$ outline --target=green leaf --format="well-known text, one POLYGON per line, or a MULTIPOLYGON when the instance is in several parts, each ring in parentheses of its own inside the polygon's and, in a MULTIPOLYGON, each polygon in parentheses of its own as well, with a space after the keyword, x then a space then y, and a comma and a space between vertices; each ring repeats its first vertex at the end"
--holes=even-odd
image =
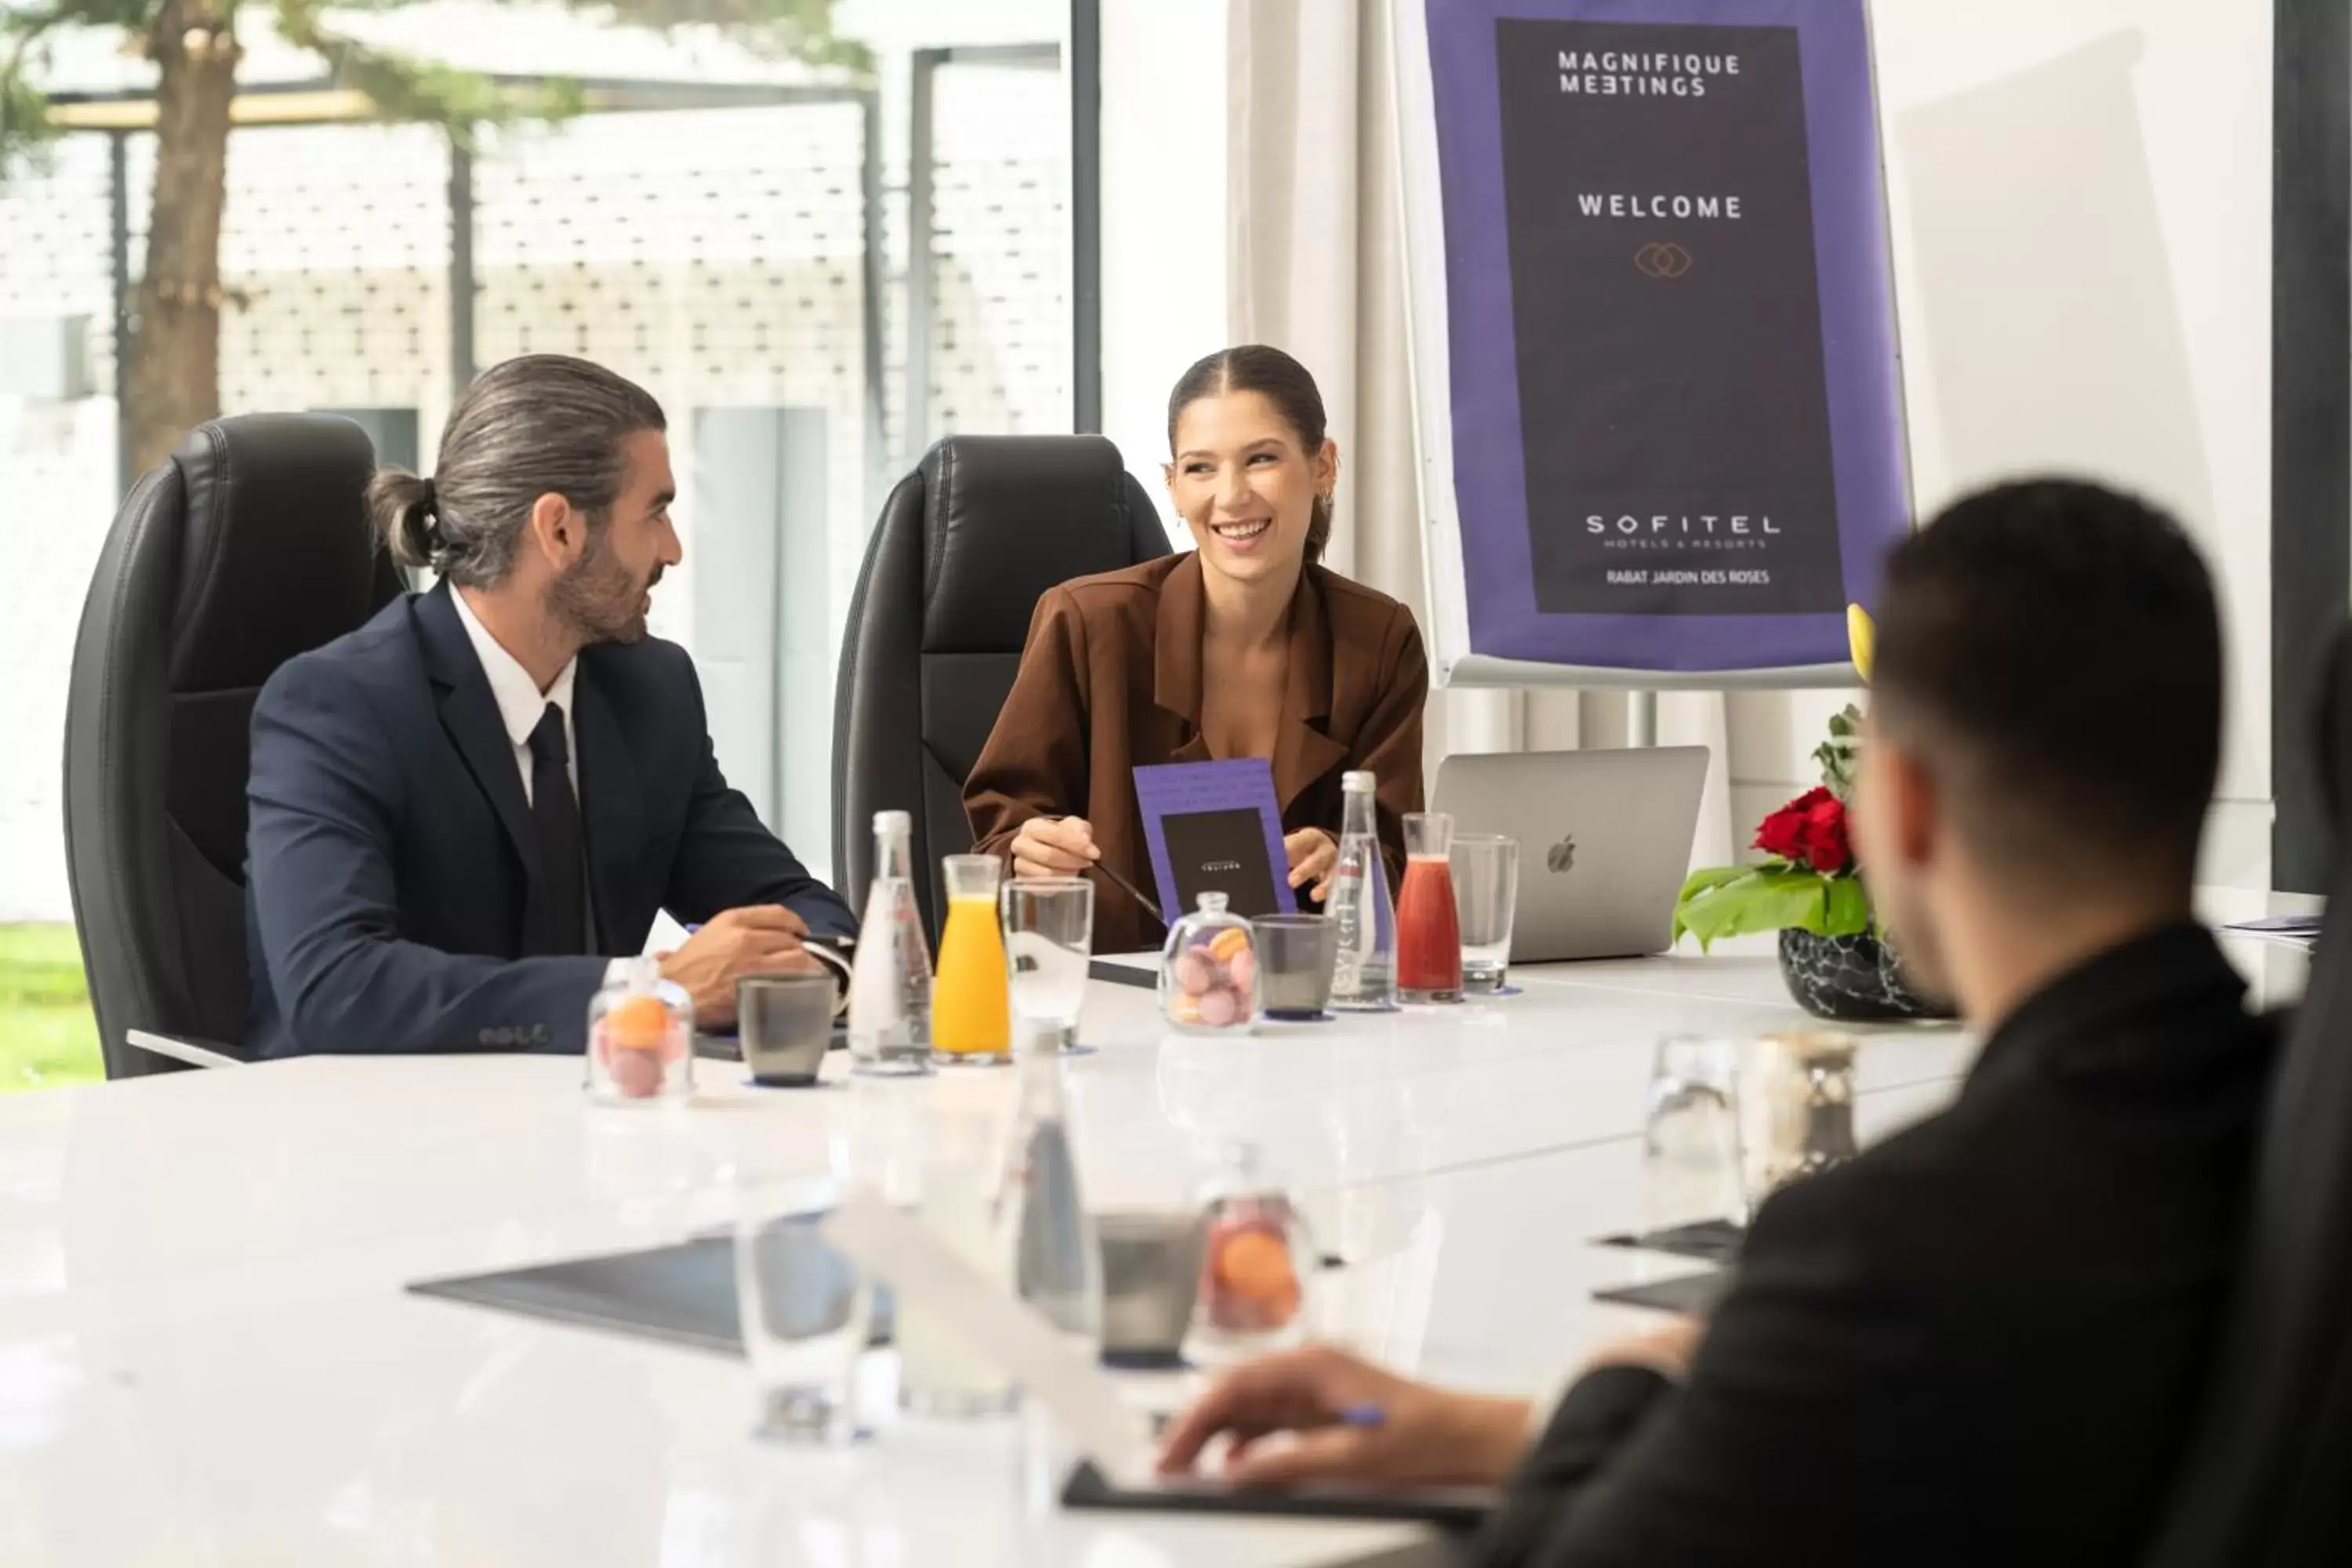
POLYGON ((1702 868, 1692 872, 1678 894, 1678 902, 1687 901, 1698 894, 1750 875, 1757 868, 1748 866, 1702 868))
POLYGON ((1865 889, 1859 879, 1849 876, 1828 880, 1823 922, 1816 933, 1825 936, 1841 936, 1860 934, 1871 929, 1873 918, 1871 903, 1865 889))
POLYGON ((15 72, 0 72, 0 185, 5 184, 11 168, 20 162, 37 174, 45 153, 57 132, 47 116, 46 99, 15 72))
POLYGON ((526 121, 555 121, 576 115, 583 105, 580 84, 564 78, 547 78, 525 87, 499 83, 486 75, 366 46, 323 25, 316 0, 272 0, 277 28, 288 41, 321 56, 337 83, 363 91, 388 121, 433 123, 447 127, 461 144, 468 142, 474 127, 526 121))
POLYGON ((51 28, 78 18, 78 7, 69 3, 37 7, 13 7, 5 0, 0 0, 0 183, 5 183, 13 166, 21 164, 33 173, 43 172, 47 147, 58 132, 48 117, 47 99, 32 84, 27 75, 37 47, 51 28))
POLYGON ((1685 897, 1677 905, 1673 930, 1675 940, 1686 932, 1698 940, 1704 951, 1722 938, 1775 931, 1790 926, 1819 931, 1825 923, 1829 880, 1811 871, 1780 866, 1759 867, 1685 897))

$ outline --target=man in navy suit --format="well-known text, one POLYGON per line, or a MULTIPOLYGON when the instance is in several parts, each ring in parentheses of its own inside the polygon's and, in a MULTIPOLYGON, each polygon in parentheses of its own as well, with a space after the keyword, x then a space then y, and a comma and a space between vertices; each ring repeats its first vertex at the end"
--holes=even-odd
POLYGON ((265 685, 255 708, 248 805, 247 921, 253 1000, 246 1044, 257 1054, 583 1048, 586 1008, 614 958, 639 952, 660 910, 699 930, 661 960, 664 974, 688 991, 704 1027, 731 1022, 735 980, 747 973, 816 969, 803 940, 854 934, 852 911, 765 828, 718 770, 696 673, 683 649, 646 636, 651 588, 682 554, 668 511, 675 491, 661 407, 643 390, 598 366, 561 356, 528 356, 496 366, 474 383, 447 420, 433 479, 385 469, 371 484, 370 510, 398 561, 441 574, 433 591, 395 600, 360 630, 287 663, 265 685))

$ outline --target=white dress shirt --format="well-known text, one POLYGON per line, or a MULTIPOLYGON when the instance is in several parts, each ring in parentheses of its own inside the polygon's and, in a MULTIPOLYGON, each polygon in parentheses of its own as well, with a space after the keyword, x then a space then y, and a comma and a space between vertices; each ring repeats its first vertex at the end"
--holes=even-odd
MULTIPOLYGON (((482 665, 513 752, 527 805, 534 796, 534 763, 529 739, 539 725, 548 703, 556 703, 562 714, 567 773, 576 803, 580 797, 573 705, 577 657, 568 661, 543 694, 530 673, 479 622, 463 594, 453 586, 450 593, 461 623, 482 665)), ((583 882, 583 913, 587 918, 586 950, 593 953, 597 945, 593 889, 583 882)), ((626 959, 614 959, 607 971, 608 983, 625 967, 626 959)))
POLYGON ((483 668, 505 728, 509 736, 527 804, 532 801, 534 764, 529 743, 550 701, 562 709, 568 773, 576 801, 580 793, 572 701, 578 658, 569 660, 543 694, 524 667, 499 643, 476 616, 463 593, 453 588, 450 592, 461 622, 483 668))

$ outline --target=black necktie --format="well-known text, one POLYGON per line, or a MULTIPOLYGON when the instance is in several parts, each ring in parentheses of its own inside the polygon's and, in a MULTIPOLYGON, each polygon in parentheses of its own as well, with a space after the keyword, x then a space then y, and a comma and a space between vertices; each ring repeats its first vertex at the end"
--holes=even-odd
POLYGON ((528 740, 533 760, 532 805, 544 878, 545 905, 550 922, 548 953, 571 954, 585 952, 586 921, 584 851, 581 818, 566 766, 568 753, 562 709, 551 701, 528 740))

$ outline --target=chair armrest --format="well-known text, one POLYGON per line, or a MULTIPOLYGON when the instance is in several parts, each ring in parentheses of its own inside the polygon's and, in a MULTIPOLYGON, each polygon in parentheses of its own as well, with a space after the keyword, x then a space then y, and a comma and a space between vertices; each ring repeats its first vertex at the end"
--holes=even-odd
POLYGON ((199 1041, 132 1029, 126 1032, 126 1043, 133 1047, 198 1068, 226 1068, 247 1065, 217 1042, 199 1041))

